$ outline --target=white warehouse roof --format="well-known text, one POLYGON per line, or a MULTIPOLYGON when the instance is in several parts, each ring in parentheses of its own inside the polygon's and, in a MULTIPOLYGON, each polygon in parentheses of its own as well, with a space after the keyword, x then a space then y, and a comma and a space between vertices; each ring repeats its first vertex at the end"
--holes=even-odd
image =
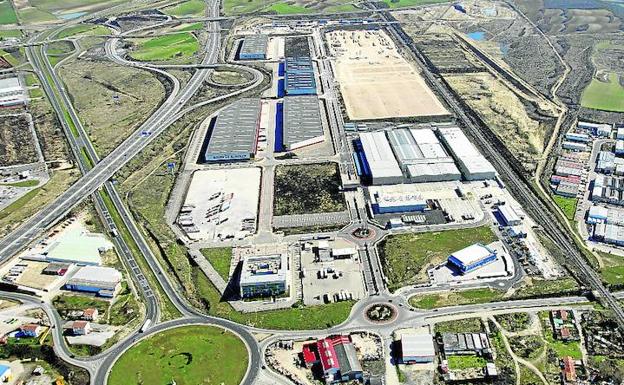
POLYGON ((383 131, 364 133, 360 134, 360 140, 366 156, 366 159, 370 168, 373 178, 402 178, 403 175, 396 159, 395 158, 385 134, 383 131))
POLYGON ((522 220, 521 219, 516 212, 511 206, 510 204, 507 204, 503 205, 499 205, 498 208, 499 213, 502 215, 506 222, 511 224, 515 222, 519 222, 522 220))
POLYGON ((402 355, 405 357, 411 357, 434 356, 435 354, 433 339, 431 335, 427 334, 403 334, 401 338, 402 355))
POLYGON ((458 251, 452 254, 453 258, 454 257, 467 266, 471 265, 493 254, 492 250, 481 244, 477 243, 472 245, 458 251))
POLYGON ((113 268, 108 267, 94 266, 86 266, 81 268, 71 277, 70 281, 74 282, 81 281, 88 283, 109 284, 116 284, 120 282, 122 278, 122 274, 117 270, 113 268))
POLYGON ((446 127, 437 129, 443 140, 460 165, 466 179, 491 178, 495 177, 496 171, 489 161, 480 153, 464 134, 459 127, 446 127))

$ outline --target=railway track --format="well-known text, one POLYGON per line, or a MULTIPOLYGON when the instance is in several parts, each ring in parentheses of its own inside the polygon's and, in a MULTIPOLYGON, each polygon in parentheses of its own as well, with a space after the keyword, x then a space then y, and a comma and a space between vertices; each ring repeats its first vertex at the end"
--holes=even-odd
MULTIPOLYGON (((441 79, 435 76, 427 64, 427 60, 416 48, 412 41, 398 24, 390 23, 387 28, 391 34, 401 45, 410 49, 428 84, 443 98, 454 113, 466 132, 478 146, 482 152, 493 164, 502 178, 526 211, 540 224, 547 234, 569 259, 565 263, 569 269, 578 280, 591 289, 593 294, 603 305, 611 310, 620 328, 624 330, 624 311, 618 301, 613 295, 603 284, 599 275, 588 263, 571 236, 563 230, 559 219, 553 212, 551 208, 533 189, 530 182, 516 164, 509 161, 513 158, 500 141, 480 120, 475 114, 467 111, 447 84, 441 79)), ((385 20, 394 20, 388 12, 380 12, 381 17, 385 20)))

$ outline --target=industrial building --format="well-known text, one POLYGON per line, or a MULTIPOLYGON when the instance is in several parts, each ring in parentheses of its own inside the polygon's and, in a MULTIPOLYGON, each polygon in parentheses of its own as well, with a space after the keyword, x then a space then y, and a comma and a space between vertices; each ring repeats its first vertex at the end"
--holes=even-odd
POLYGON ((497 259, 496 251, 491 249, 490 248, 479 243, 477 243, 451 254, 448 258, 448 264, 452 267, 458 270, 461 274, 465 274, 471 272, 492 262, 497 259))
POLYGON ((402 361, 404 364, 419 363, 429 363, 434 361, 435 357, 435 350, 432 336, 429 334, 403 334, 401 337, 401 347, 402 361))
POLYGON ((585 143, 589 143, 591 141, 591 137, 587 134, 573 132, 569 132, 565 134, 565 139, 569 141, 585 143))
POLYGON ((562 148, 567 150, 576 151, 585 151, 588 149, 587 144, 583 143, 584 142, 570 141, 564 141, 562 144, 562 148))
POLYGON ((387 184, 397 184, 403 182, 403 174, 399 165, 395 158, 387 138, 383 131, 378 131, 359 134, 363 153, 363 163, 365 168, 369 170, 372 185, 387 184))
POLYGON ((617 130, 616 135, 616 139, 620 140, 624 140, 624 127, 618 127, 617 130))
POLYGON ((560 182, 557 186, 555 190, 555 194, 560 196, 569 197, 573 198, 577 196, 579 191, 579 187, 580 187, 578 183, 562 182, 560 182))
POLYGON ((319 364, 326 384, 334 384, 343 382, 359 380, 363 378, 363 371, 354 346, 349 336, 343 335, 335 335, 310 343, 304 345, 302 353, 306 367, 310 368, 319 364))
POLYGON ((9 77, 5 78, 0 78, 0 107, 9 107, 13 106, 22 105, 26 103, 28 99, 26 91, 24 87, 22 86, 18 77, 9 77))
POLYGON ((256 34, 252 35, 245 36, 239 53, 239 60, 262 60, 266 59, 266 54, 268 43, 268 36, 264 34, 256 34))
POLYGON ((321 112, 319 104, 319 98, 315 95, 305 95, 303 96, 288 96, 284 98, 283 109, 283 147, 287 150, 293 150, 321 142, 324 140, 324 131, 321 119, 321 112))
POLYGON ((236 101, 223 109, 218 115, 212 126, 208 133, 208 144, 206 148, 204 158, 206 162, 222 162, 248 160, 254 157, 256 151, 261 109, 261 101, 257 98, 244 98, 236 101))
POLYGON ((577 127, 581 129, 587 130, 593 134, 600 137, 610 137, 613 127, 609 124, 599 124, 579 121, 577 127))
POLYGON ((122 278, 122 274, 114 268, 94 266, 86 266, 81 268, 69 279, 65 285, 65 289, 75 291, 94 293, 99 296, 104 297, 113 297, 119 288, 122 278))
POLYGON ((311 58, 306 56, 300 57, 286 57, 285 62, 285 91, 286 95, 314 95, 317 93, 316 86, 316 82, 314 68, 311 58))
POLYGON ((10 366, 4 365, 0 365, 0 382, 7 383, 11 381, 13 377, 12 372, 10 366))
POLYGON ((504 224, 508 226, 516 226, 521 224, 522 220, 510 204, 506 204, 504 205, 499 205, 497 209, 499 215, 504 224))
POLYGON ((407 175, 409 182, 430 182, 460 180, 462 175, 457 168, 452 157, 449 156, 431 129, 426 128, 416 129, 396 129, 387 132, 387 136, 396 157, 405 175, 407 175))
POLYGON ((288 281, 289 270, 287 257, 284 253, 275 255, 249 256, 244 258, 242 262, 242 269, 239 283, 240 289, 240 294, 242 298, 249 298, 275 296, 281 295, 286 292, 289 286, 288 281))
POLYGON ((593 238, 599 241, 620 246, 624 246, 624 227, 613 224, 602 223, 594 225, 594 231, 593 238))
POLYGON ((385 187, 394 187, 396 186, 384 186, 380 188, 372 187, 368 188, 372 209, 375 214, 404 213, 407 212, 421 212, 428 209, 428 203, 421 195, 401 188, 404 185, 398 185, 393 189, 389 189, 385 187))
POLYGON ((492 351, 491 345, 489 339, 485 333, 444 333, 442 336, 442 346, 445 356, 458 355, 475 355, 486 356, 491 355, 492 351))
POLYGON ((438 132, 442 141, 453 156, 466 180, 471 180, 494 179, 496 175, 496 171, 489 161, 480 153, 468 139, 459 127, 440 127, 438 132))

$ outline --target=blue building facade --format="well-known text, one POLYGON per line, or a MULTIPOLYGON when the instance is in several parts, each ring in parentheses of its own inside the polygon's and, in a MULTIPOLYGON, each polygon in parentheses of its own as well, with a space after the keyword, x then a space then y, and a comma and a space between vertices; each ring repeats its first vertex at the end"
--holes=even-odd
POLYGON ((471 272, 496 260, 497 256, 495 251, 481 244, 475 244, 453 254, 447 260, 448 264, 463 274, 471 272))
POLYGON ((285 91, 286 95, 314 95, 317 93, 316 86, 316 82, 313 64, 311 58, 306 56, 307 57, 287 57, 285 61, 285 91))

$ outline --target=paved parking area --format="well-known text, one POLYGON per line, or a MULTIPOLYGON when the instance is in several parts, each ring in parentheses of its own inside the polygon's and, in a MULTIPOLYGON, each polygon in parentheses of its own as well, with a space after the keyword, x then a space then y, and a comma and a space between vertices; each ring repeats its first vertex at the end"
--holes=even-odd
POLYGON ((247 168, 241 168, 206 170, 195 171, 191 182, 184 205, 177 221, 191 239, 217 241, 232 239, 241 239, 255 233, 257 224, 258 204, 261 172, 259 168, 251 167, 247 168))
POLYGON ((314 262, 315 256, 312 250, 308 249, 301 252, 301 268, 305 273, 302 279, 303 293, 303 300, 306 305, 315 305, 324 303, 324 296, 326 293, 333 303, 334 295, 341 292, 351 294, 353 299, 356 300, 364 297, 365 293, 363 282, 363 278, 359 263, 357 259, 346 259, 334 260, 330 262, 314 262), (320 278, 319 275, 324 269, 326 273, 326 278, 320 278))

